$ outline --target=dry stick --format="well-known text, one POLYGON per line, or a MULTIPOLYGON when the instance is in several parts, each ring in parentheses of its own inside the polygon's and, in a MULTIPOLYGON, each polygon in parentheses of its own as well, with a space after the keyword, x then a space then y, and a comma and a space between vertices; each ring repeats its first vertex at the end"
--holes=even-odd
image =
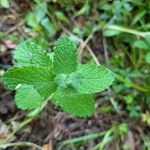
MULTIPOLYGON (((104 55, 104 56, 107 66, 109 66, 109 55, 108 51, 106 38, 103 36, 103 32, 102 35, 103 43, 104 55)), ((112 104, 116 111, 117 112, 119 112, 119 109, 113 97, 111 97, 110 100, 111 104, 112 104)), ((107 93, 108 91, 108 94, 109 96, 112 91, 111 88, 108 88, 107 93)))
POLYGON ((4 139, 5 140, 0 141, 0 145, 6 144, 11 141, 11 140, 16 133, 29 123, 38 116, 38 115, 43 109, 47 104, 48 102, 51 98, 51 96, 49 96, 44 102, 41 106, 31 112, 28 113, 26 118, 19 124, 11 134, 4 139))
POLYGON ((96 63, 96 64, 100 65, 100 63, 95 54, 92 50, 89 45, 86 45, 86 47, 92 57, 96 63))
POLYGON ((22 20, 19 22, 14 26, 10 28, 7 32, 0 36, 0 38, 3 38, 12 32, 19 29, 19 27, 23 25, 24 23, 22 20))
POLYGON ((93 36, 93 35, 97 30, 98 28, 95 26, 94 28, 85 41, 82 40, 82 43, 80 47, 81 49, 85 49, 83 48, 86 47, 86 46, 90 40, 93 36))
POLYGON ((19 27, 23 25, 24 23, 24 21, 22 19, 21 21, 16 24, 16 25, 12 27, 7 31, 5 35, 7 35, 12 32, 19 29, 19 27))
MULTIPOLYGON (((109 56, 107 46, 107 42, 105 37, 102 37, 103 42, 102 40, 103 43, 104 55, 105 60, 107 65, 109 65, 109 56)), ((103 33, 102 34, 103 36, 103 33)))
MULTIPOLYGON (((86 39, 85 41, 81 39, 79 39, 80 43, 80 45, 78 49, 80 58, 81 56, 81 55, 85 47, 88 49, 89 52, 89 49, 92 53, 92 49, 91 51, 90 48, 88 45, 88 43, 93 36, 94 34, 94 33, 99 29, 95 26, 92 31, 86 39), (89 48, 87 48, 87 47, 88 47, 89 48)), ((81 58, 78 59, 80 59, 79 62, 81 62, 81 58)), ((92 56, 94 54, 93 52, 92 56)))

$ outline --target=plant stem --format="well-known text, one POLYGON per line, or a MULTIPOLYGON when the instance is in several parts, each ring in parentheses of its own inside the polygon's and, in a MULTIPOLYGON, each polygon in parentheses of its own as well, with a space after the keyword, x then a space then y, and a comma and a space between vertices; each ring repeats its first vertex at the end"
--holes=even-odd
POLYGON ((122 32, 124 32, 132 34, 139 36, 144 37, 147 35, 150 35, 150 32, 143 32, 131 29, 125 27, 114 25, 108 25, 104 28, 114 30, 122 32))
POLYGON ((100 149, 98 150, 103 150, 105 145, 113 139, 114 138, 110 135, 114 132, 114 128, 113 127, 107 131, 102 141, 96 145, 96 146, 91 149, 91 150, 95 150, 100 149))
POLYGON ((42 150, 42 147, 39 146, 33 143, 25 141, 21 141, 23 142, 18 142, 5 144, 1 144, 0 147, 1 148, 5 149, 9 147, 14 147, 18 146, 23 147, 23 146, 36 148, 38 150, 42 150))
POLYGON ((131 81, 128 80, 123 77, 122 76, 115 73, 113 73, 116 78, 116 79, 129 85, 129 86, 134 88, 142 92, 149 92, 149 90, 136 84, 131 81))
POLYGON ((59 144, 60 145, 57 150, 61 150, 63 146, 70 144, 78 143, 78 142, 90 140, 95 139, 99 137, 103 136, 108 132, 106 131, 102 131, 104 132, 96 133, 92 134, 83 136, 82 137, 78 137, 73 139, 71 139, 64 141, 59 144))

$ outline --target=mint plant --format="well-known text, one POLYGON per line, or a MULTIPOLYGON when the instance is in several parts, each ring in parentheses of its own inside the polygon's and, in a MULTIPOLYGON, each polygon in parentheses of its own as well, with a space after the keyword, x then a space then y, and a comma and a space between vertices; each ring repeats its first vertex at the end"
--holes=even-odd
POLYGON ((13 56, 16 62, 15 66, 8 69, 5 73, 3 77, 5 85, 11 90, 16 90, 15 100, 17 107, 23 110, 30 110, 35 109, 41 105, 47 97, 51 96, 51 102, 56 105, 61 107, 65 111, 72 114, 72 115, 81 117, 90 116, 94 111, 94 100, 92 96, 93 93, 100 92, 104 90, 109 87, 112 83, 114 78, 111 71, 100 65, 86 64, 77 64, 77 52, 75 44, 66 36, 61 36, 58 40, 55 45, 53 53, 48 53, 39 46, 32 41, 28 41, 24 42, 17 46, 13 56))

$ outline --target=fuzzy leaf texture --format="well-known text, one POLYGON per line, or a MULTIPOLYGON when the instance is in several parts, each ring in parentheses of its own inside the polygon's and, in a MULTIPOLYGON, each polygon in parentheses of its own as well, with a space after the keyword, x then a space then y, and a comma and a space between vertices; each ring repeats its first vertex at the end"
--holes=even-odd
POLYGON ((64 73, 68 74, 75 71, 77 67, 77 52, 75 44, 66 36, 61 36, 63 37, 60 37, 56 43, 56 44, 54 48, 54 70, 56 74, 64 73))
POLYGON ((76 88, 79 93, 84 94, 89 94, 93 93, 100 92, 108 88, 112 83, 114 79, 113 75, 112 74, 109 70, 102 66, 98 65, 92 65, 86 64, 84 65, 79 65, 76 72, 78 77, 78 81, 79 83, 76 88))
POLYGON ((62 107, 63 110, 74 115, 75 116, 84 117, 89 116, 93 113, 95 108, 94 107, 95 104, 92 96, 88 94, 79 94, 75 92, 77 91, 74 91, 74 90, 70 88, 66 88, 66 89, 61 88, 59 89, 53 94, 52 101, 54 104, 59 106, 62 107))
POLYGON ((14 90, 18 84, 22 84, 33 85, 33 86, 43 97, 47 97, 55 91, 56 87, 56 85, 54 81, 53 81, 55 76, 52 71, 52 68, 48 68, 33 66, 23 66, 21 67, 13 67, 7 70, 5 74, 4 75, 4 83, 6 84, 9 89, 14 90))
POLYGON ((24 85, 22 86, 16 91, 15 100, 17 107, 24 110, 28 110, 35 109, 43 103, 44 98, 34 89, 32 85, 24 85))
POLYGON ((17 46, 15 51, 13 57, 16 61, 16 64, 19 66, 29 66, 29 65, 44 66, 51 67, 52 66, 52 62, 46 51, 36 44, 34 42, 30 41, 27 41, 23 42, 17 46))
POLYGON ((91 65, 88 64, 82 65, 81 64, 77 65, 77 51, 74 43, 66 36, 62 36, 56 43, 53 53, 49 54, 40 47, 34 43, 30 41, 24 42, 17 47, 14 53, 14 59, 17 61, 16 66, 11 68, 6 71, 3 78, 5 84, 9 89, 14 90, 20 85, 21 87, 17 90, 15 98, 16 104, 19 108, 26 110, 27 109, 34 109, 40 105, 41 105, 45 98, 52 95, 52 102, 57 105, 61 107, 65 111, 74 115, 74 116, 85 117, 91 115, 94 111, 94 101, 91 94, 102 91, 109 87, 112 83, 114 78, 111 72, 103 66, 91 65))

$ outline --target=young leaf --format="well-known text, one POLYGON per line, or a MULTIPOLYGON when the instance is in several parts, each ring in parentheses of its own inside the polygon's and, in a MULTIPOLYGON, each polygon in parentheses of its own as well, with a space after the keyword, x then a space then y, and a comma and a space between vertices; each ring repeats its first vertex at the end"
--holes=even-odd
POLYGON ((78 77, 74 71, 73 73, 69 74, 58 74, 55 79, 55 81, 59 87, 66 88, 67 87, 74 88, 74 90, 79 83, 78 78, 78 77))
POLYGON ((25 110, 29 110, 37 108, 40 104, 41 105, 44 99, 33 87, 32 85, 23 85, 16 91, 15 100, 16 104, 18 108, 25 110))
POLYGON ((70 73, 75 71, 77 66, 77 54, 76 47, 72 41, 66 36, 62 36, 56 43, 56 44, 54 48, 54 70, 56 74, 63 73, 69 74, 70 73))
POLYGON ((150 52, 146 54, 145 59, 147 63, 150 63, 150 52))
POLYGON ((16 61, 18 66, 27 66, 31 65, 44 66, 51 67, 52 65, 52 64, 51 60, 46 51, 36 44, 34 42, 30 41, 27 41, 23 42, 19 45, 17 46, 13 56, 16 61))
POLYGON ((143 40, 138 40, 133 43, 133 47, 143 49, 150 49, 149 45, 143 40))
POLYGON ((9 8, 10 5, 9 2, 10 4, 9 0, 0 0, 0 6, 2 6, 4 8, 9 8))
POLYGON ((63 12, 59 11, 55 11, 55 13, 56 17, 62 21, 67 22, 65 23, 69 23, 69 20, 68 19, 63 12))
POLYGON ((150 35, 146 35, 144 38, 149 45, 150 45, 150 35))
POLYGON ((89 116, 93 113, 95 108, 94 109, 94 104, 95 104, 92 96, 87 94, 84 94, 84 95, 76 93, 73 89, 67 88, 65 89, 59 89, 54 93, 52 98, 52 102, 57 105, 62 107, 63 110, 76 116, 83 117, 89 116))
POLYGON ((21 67, 14 67, 7 70, 4 75, 4 81, 8 88, 13 90, 18 84, 22 84, 33 85, 36 90, 38 90, 38 91, 43 97, 47 97, 48 96, 54 92, 56 88, 56 85, 53 80, 55 76, 54 75, 51 68, 47 68, 34 66, 23 66, 21 67))
POLYGON ((48 33, 49 37, 53 37, 56 33, 56 31, 55 26, 54 28, 52 21, 51 23, 50 19, 48 19, 47 17, 45 18, 41 21, 41 25, 45 28, 47 33, 48 33))
POLYGON ((78 80, 80 84, 79 83, 77 87, 76 87, 78 92, 82 94, 89 94, 103 91, 104 90, 109 87, 112 83, 114 79, 114 78, 111 72, 107 69, 102 66, 99 66, 86 64, 84 65, 79 65, 77 69, 77 73, 76 71, 78 78, 78 80))

